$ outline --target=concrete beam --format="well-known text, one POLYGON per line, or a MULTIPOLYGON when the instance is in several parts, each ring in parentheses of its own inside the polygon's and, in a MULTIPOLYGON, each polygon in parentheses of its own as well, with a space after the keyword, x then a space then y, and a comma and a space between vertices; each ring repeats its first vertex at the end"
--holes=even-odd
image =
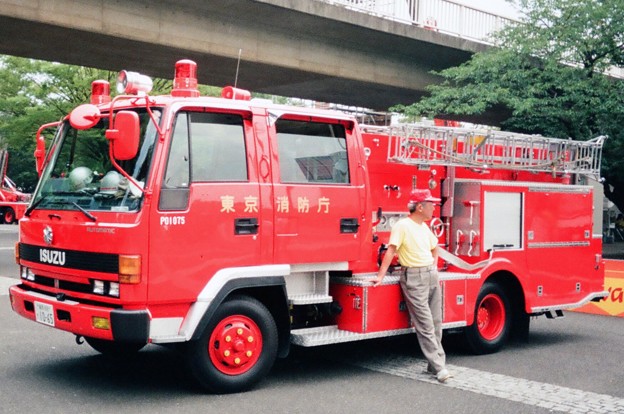
POLYGON ((459 64, 468 59, 472 52, 483 49, 484 45, 316 1, 272 0, 189 0, 182 2, 171 0, 130 1, 108 0, 0 0, 0 53, 68 63, 117 71, 121 69, 135 70, 155 77, 172 78, 175 61, 186 57, 198 62, 200 83, 219 86, 234 83, 239 51, 241 55, 238 86, 249 90, 383 110, 394 104, 415 102, 424 93, 426 86, 440 80, 428 72, 459 64))

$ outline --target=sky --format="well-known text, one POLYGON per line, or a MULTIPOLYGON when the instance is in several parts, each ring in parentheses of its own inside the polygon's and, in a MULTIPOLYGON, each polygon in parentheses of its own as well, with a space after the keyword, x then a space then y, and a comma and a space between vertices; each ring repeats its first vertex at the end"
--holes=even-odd
POLYGON ((516 17, 517 19, 518 14, 515 8, 510 4, 504 0, 454 0, 458 3, 461 3, 467 5, 489 12, 501 15, 507 17, 516 17))

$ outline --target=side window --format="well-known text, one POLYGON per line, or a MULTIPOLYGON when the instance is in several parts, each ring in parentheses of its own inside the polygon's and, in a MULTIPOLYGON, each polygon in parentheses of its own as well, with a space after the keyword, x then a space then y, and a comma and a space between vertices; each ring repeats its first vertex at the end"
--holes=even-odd
POLYGON ((179 113, 176 119, 169 156, 167 164, 167 169, 165 174, 164 185, 165 188, 184 188, 189 186, 189 153, 188 134, 189 130, 188 125, 187 113, 179 113))
POLYGON ((350 183, 347 153, 345 129, 342 124, 334 124, 283 119, 279 119, 276 123, 277 138, 280 168, 280 179, 282 183, 309 183, 346 184, 350 183))
POLYGON ((190 113, 190 119, 191 177, 193 182, 248 181, 244 129, 242 116, 235 114, 209 113, 190 113))

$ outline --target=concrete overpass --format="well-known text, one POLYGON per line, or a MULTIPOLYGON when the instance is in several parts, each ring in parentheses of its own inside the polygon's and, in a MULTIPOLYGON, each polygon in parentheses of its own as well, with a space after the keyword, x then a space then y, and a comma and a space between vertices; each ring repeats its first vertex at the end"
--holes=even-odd
POLYGON ((439 80, 428 72, 456 65, 467 60, 472 53, 486 48, 484 44, 318 1, 306 0, 136 0, 0 0, 0 53, 112 70, 128 69, 156 77, 173 78, 174 61, 188 57, 198 62, 199 82, 217 86, 235 83, 238 55, 242 51, 237 86, 253 91, 384 110, 397 103, 409 104, 419 99, 426 86, 439 80))

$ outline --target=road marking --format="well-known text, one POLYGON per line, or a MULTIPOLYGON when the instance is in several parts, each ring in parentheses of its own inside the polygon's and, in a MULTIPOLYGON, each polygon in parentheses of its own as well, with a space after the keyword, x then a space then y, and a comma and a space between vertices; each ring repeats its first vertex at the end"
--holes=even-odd
POLYGON ((0 247, 0 250, 13 250, 15 249, 14 245, 13 247, 0 247))
POLYGON ((0 276, 0 296, 8 295, 8 290, 10 286, 14 285, 19 283, 19 280, 16 279, 3 276, 0 276))
MULTIPOLYGON (((502 375, 454 365, 446 365, 454 376, 444 385, 449 387, 484 395, 501 398, 551 410, 569 413, 592 413, 597 414, 624 413, 624 399, 602 394, 584 391, 561 386, 502 375)), ((426 364, 423 359, 389 354, 384 356, 375 355, 367 357, 359 355, 357 361, 353 360, 346 362, 352 365, 371 370, 424 382, 437 384, 437 380, 431 375, 426 373, 426 364)))

